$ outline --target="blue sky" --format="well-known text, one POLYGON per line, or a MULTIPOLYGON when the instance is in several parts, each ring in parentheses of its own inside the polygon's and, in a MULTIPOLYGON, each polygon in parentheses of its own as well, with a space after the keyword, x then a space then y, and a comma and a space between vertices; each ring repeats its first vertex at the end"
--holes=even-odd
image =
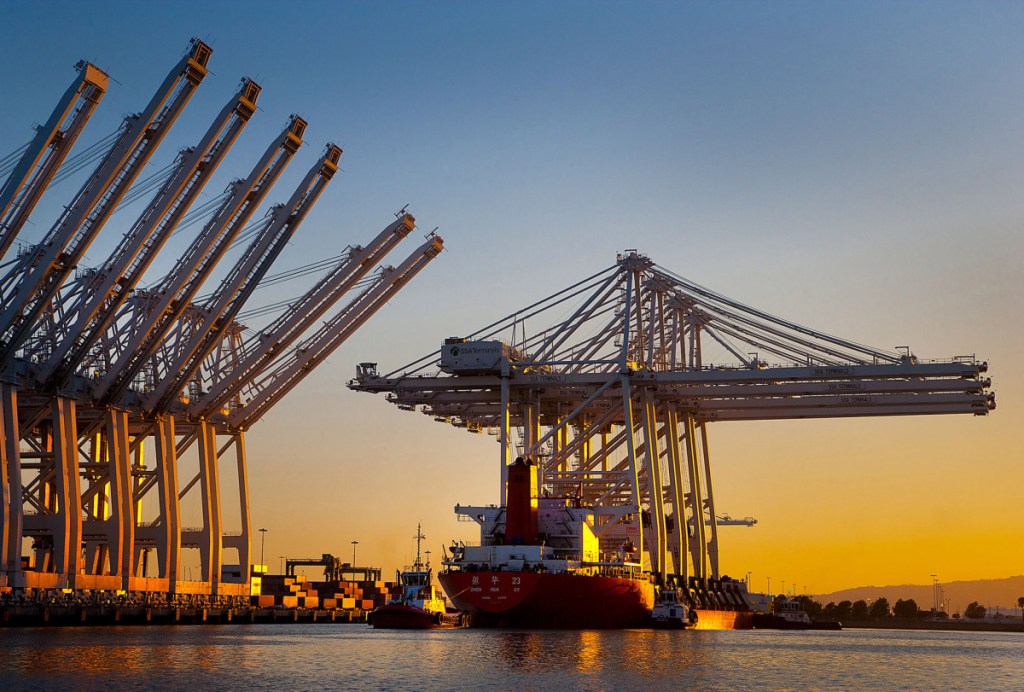
MULTIPOLYGON (((754 490, 781 474, 800 474, 821 461, 852 453, 836 439, 889 440, 851 466, 898 449, 909 482, 924 493, 949 494, 950 477, 980 503, 988 488, 1020 487, 1021 374, 1015 369, 1021 341, 1024 181, 1024 5, 1010 2, 291 2, 3 2, 0 8, 5 93, 0 114, 0 154, 25 142, 72 79, 74 62, 89 58, 116 79, 82 138, 83 146, 115 128, 123 115, 140 109, 194 34, 213 44, 212 70, 151 165, 158 168, 198 137, 245 74, 264 86, 258 112, 207 189, 209 196, 246 171, 293 111, 310 120, 305 147, 269 199, 282 201, 329 140, 343 145, 343 168, 277 265, 298 266, 374 236, 408 202, 424 233, 438 226, 449 250, 250 434, 254 521, 274 526, 269 537, 310 555, 330 549, 329 533, 306 536, 285 508, 298 503, 334 507, 335 498, 407 474, 426 474, 436 482, 428 502, 409 497, 406 510, 367 522, 375 506, 350 499, 331 511, 341 533, 375 534, 381 562, 401 561, 385 534, 408 535, 421 517, 439 538, 455 531, 450 506, 497 499, 493 443, 391 411, 385 403, 343 389, 359 360, 395 366, 614 262, 615 252, 635 247, 673 271, 772 313, 881 348, 909 344, 926 359, 974 353, 992 362, 1000 408, 990 418, 751 427, 773 452, 768 465, 748 433, 722 428, 720 500, 734 514, 762 514, 760 542, 799 535, 786 513, 754 490), (281 458, 296 476, 309 480, 300 492, 280 488, 281 458), (965 456, 978 461, 968 476, 961 476, 965 456)), ((70 185, 48 195, 23 236, 40 238, 74 189, 70 185)), ((97 264, 132 220, 120 213, 88 254, 97 264)), ((871 479, 841 469, 813 480, 808 495, 839 481, 873 487, 871 479)), ((1013 513, 1009 500, 995 500, 986 521, 995 526, 1013 513)), ((1006 575, 1001 561, 986 574, 964 573, 963 578, 1006 575)), ((265 301, 299 292, 285 287, 265 301)), ((853 498, 836 513, 858 511, 853 498)))

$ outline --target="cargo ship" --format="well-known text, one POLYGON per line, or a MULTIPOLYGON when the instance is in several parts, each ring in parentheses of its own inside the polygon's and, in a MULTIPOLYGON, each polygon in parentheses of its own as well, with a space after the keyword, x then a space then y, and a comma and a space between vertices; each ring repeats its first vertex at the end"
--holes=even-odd
MULTIPOLYGON (((643 571, 636 546, 627 541, 612 550, 603 549, 595 530, 595 512, 577 499, 537 497, 535 467, 522 457, 509 466, 505 506, 470 507, 456 506, 456 514, 479 523, 481 531, 480 545, 453 544, 437 578, 455 607, 468 614, 470 627, 603 629, 652 627, 656 588, 654 577, 643 571)), ((691 590, 689 596, 694 615, 688 617, 685 625, 702 629, 725 629, 750 628, 750 616, 739 593, 724 595, 721 590, 691 590)))

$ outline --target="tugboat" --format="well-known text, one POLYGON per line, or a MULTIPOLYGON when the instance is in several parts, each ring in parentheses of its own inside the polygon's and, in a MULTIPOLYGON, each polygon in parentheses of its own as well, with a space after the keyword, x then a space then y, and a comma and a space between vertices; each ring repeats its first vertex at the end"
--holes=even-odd
POLYGON ((756 629, 816 630, 842 630, 842 625, 838 621, 830 620, 812 620, 797 598, 787 599, 770 604, 771 612, 755 612, 753 624, 756 629))
POLYGON ((422 629, 449 628, 461 626, 463 619, 461 613, 449 613, 446 608, 445 601, 438 593, 433 583, 430 565, 422 563, 420 547, 423 537, 419 523, 417 529, 417 552, 415 562, 412 566, 397 572, 397 580, 402 592, 400 596, 373 610, 368 617, 368 622, 373 628, 390 629, 422 629))
POLYGON ((662 589, 652 609, 652 618, 655 629, 683 629, 691 626, 697 622, 696 611, 689 608, 684 597, 678 589, 662 589))

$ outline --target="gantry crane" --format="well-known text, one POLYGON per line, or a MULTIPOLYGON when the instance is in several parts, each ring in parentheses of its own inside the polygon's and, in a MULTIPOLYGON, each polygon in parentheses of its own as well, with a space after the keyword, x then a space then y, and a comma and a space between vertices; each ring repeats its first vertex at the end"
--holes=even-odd
POLYGON ((226 331, 298 228, 337 171, 342 151, 336 145, 330 144, 287 203, 273 208, 253 241, 220 285, 198 310, 197 318, 189 325, 192 333, 183 333, 171 351, 172 356, 161 371, 155 372, 153 393, 146 397, 143 405, 149 411, 166 411, 171 403, 179 398, 182 391, 205 359, 222 339, 226 331))
POLYGON ((54 320, 55 345, 49 355, 37 354, 37 359, 46 359, 36 372, 42 383, 59 389, 110 325, 118 311, 233 144, 255 111, 261 87, 247 77, 196 146, 182 151, 175 169, 112 254, 99 268, 84 275, 60 303, 67 306, 54 320))
POLYGON ((365 246, 353 246, 336 265, 302 297, 289 306, 285 313, 255 336, 252 343, 242 344, 237 350, 243 354, 231 359, 218 359, 208 375, 206 383, 200 382, 200 392, 187 404, 187 411, 193 417, 210 417, 238 398, 244 385, 250 382, 314 325, 405 237, 415 228, 415 218, 410 214, 401 212, 397 219, 365 246))
MULTIPOLYGON (((245 432, 439 252, 442 240, 434 236, 399 268, 383 267, 369 280, 370 272, 415 226, 406 213, 365 247, 353 246, 339 264, 262 334, 249 339, 237 318, 337 170, 341 149, 331 144, 289 199, 247 230, 249 222, 284 169, 302 145, 307 122, 294 114, 245 179, 232 182, 223 196, 200 207, 214 212, 167 275, 144 290, 139 282, 170 234, 191 223, 189 207, 254 112, 260 86, 246 79, 195 147, 181 151, 165 179, 145 182, 128 189, 206 72, 209 48, 196 39, 142 114, 126 119, 102 161, 42 243, 10 261, 0 282, 0 353, 0 487, 0 588, 41 594, 54 589, 161 592, 171 598, 247 599, 251 545, 245 432), (156 193, 108 259, 69 282, 69 275, 118 203, 156 189, 156 193), (227 533, 221 507, 220 466, 230 452, 237 472, 239 533, 227 533), (211 296, 194 302, 201 286, 234 241, 252 240, 211 296), (202 526, 184 527, 180 502, 194 490, 200 495, 202 526), (196 581, 181 572, 182 549, 199 548, 201 574, 196 581), (193 461, 198 470, 189 482, 178 482, 193 461), (238 566, 224 565, 226 550, 237 554, 238 566), (355 296, 331 317, 331 310, 354 292, 355 296), (23 555, 25 541, 32 540, 32 555, 23 555), (145 564, 156 568, 155 578, 145 573, 145 564), (333 328, 316 331, 321 319, 333 328)), ((5 160, 36 161, 43 146, 52 148, 26 178, 21 164, 4 187, 4 222, 24 220, 101 94, 100 73, 89 68, 63 100, 46 128, 60 127, 5 160)), ((6 225, 2 239, 12 239, 17 226, 6 225)))
POLYGON ((151 290, 137 293, 132 304, 122 311, 105 350, 112 350, 116 357, 108 364, 104 363, 103 376, 94 384, 93 395, 97 400, 110 402, 115 400, 128 389, 133 379, 157 349, 228 248, 241 231, 300 146, 307 122, 293 114, 281 135, 274 141, 246 179, 232 184, 230 193, 193 242, 167 275, 151 290))
POLYGON ((309 374, 314 367, 322 362, 431 261, 439 255, 443 248, 443 238, 432 234, 412 255, 396 268, 386 268, 377 281, 367 288, 348 306, 333 319, 328 321, 306 341, 297 345, 277 367, 268 368, 261 377, 252 382, 256 392, 251 399, 229 413, 226 419, 231 427, 242 428, 250 426, 309 374))
POLYGON ((36 133, 0 191, 0 260, 4 256, 72 147, 105 93, 109 79, 105 72, 85 61, 81 61, 75 66, 79 74, 58 103, 47 122, 37 128, 36 133))
POLYGON ((36 322, 88 248, 94 238, 158 146, 206 74, 211 48, 201 41, 193 38, 188 52, 170 72, 143 112, 125 119, 120 136, 75 198, 39 245, 24 257, 0 282, 3 293, 3 308, 0 312, 0 369, 7 367, 14 354, 34 328, 36 322))
MULTIPOLYGON (((594 507, 594 531, 609 555, 628 541, 643 548, 645 567, 660 579, 719 578, 718 541, 718 518, 713 490, 708 425, 719 421, 895 415, 960 414, 985 415, 995 407, 986 365, 972 356, 925 362, 910 353, 871 348, 781 319, 695 284, 635 252, 627 252, 613 266, 464 337, 447 339, 440 349, 388 374, 379 374, 375 363, 362 363, 349 387, 358 391, 385 393, 392 404, 474 432, 492 430, 499 440, 500 496, 503 500, 508 465, 517 453, 537 460, 538 486, 548 496, 570 498, 594 507)), ((477 521, 493 520, 500 508, 460 506, 457 512, 477 521)))

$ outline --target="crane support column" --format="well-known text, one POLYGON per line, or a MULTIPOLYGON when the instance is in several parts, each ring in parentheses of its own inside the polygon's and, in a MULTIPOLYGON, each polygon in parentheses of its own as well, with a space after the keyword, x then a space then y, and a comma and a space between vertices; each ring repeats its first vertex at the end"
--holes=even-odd
POLYGON ((56 396, 52 403, 53 447, 55 471, 56 512, 50 519, 53 544, 53 567, 58 576, 58 583, 68 588, 75 588, 78 575, 82 573, 84 567, 81 548, 82 540, 82 511, 76 411, 76 402, 72 399, 56 396))
POLYGON ((678 415, 673 406, 667 404, 664 408, 666 435, 667 457, 670 480, 670 498, 673 510, 674 526, 669 535, 671 542, 670 551, 672 555, 675 573, 681 580, 681 584, 686 584, 688 575, 687 562, 687 546, 686 542, 687 528, 686 508, 684 498, 684 481, 679 444, 680 440, 678 429, 678 415))
POLYGON ((687 496, 687 503, 689 511, 689 520, 692 525, 689 540, 691 560, 695 577, 703 580, 708 577, 707 562, 707 543, 699 462, 698 457, 699 452, 694 418, 688 413, 685 417, 686 430, 685 435, 686 442, 687 470, 689 485, 689 492, 687 496))
POLYGON ((718 552, 718 541, 717 518, 713 492, 712 473, 706 425, 703 421, 698 426, 700 437, 706 493, 704 501, 704 505, 708 514, 707 525, 708 533, 707 548, 711 579, 719 579, 718 552))
POLYGON ((648 539, 650 546, 649 552, 651 556, 651 570, 663 584, 666 573, 666 552, 664 498, 663 484, 661 475, 658 427, 654 399, 649 387, 644 386, 641 393, 642 412, 641 421, 645 443, 644 456, 644 469, 647 476, 650 513, 652 533, 648 539))
MULTIPOLYGON (((524 405, 524 440, 523 445, 527 457, 536 459, 537 488, 543 487, 543 463, 539 463, 539 457, 541 450, 539 446, 540 432, 540 413, 536 393, 531 390, 526 392, 527 399, 524 405)), ((506 506, 506 490, 504 486, 501 490, 499 505, 506 506)), ((507 483, 507 469, 504 477, 507 483)))
POLYGON ((500 402, 499 437, 500 451, 499 480, 500 484, 498 497, 505 498, 508 476, 508 467, 511 462, 511 445, 509 419, 509 364, 505 358, 502 367, 500 402))
POLYGON ((251 523, 249 510, 247 468, 245 449, 244 432, 240 431, 232 436, 231 440, 225 447, 224 452, 233 447, 235 454, 235 462, 238 485, 241 530, 239 536, 228 536, 224 538, 224 547, 237 549, 238 558, 241 574, 238 580, 224 578, 220 584, 220 592, 224 593, 228 588, 224 582, 232 582, 244 585, 244 592, 237 595, 248 595, 249 573, 248 567, 251 563, 251 523))
POLYGON ((213 594, 216 594, 222 568, 223 546, 223 539, 217 450, 216 445, 216 430, 208 421, 204 420, 199 423, 200 432, 199 439, 200 491, 201 489, 203 524, 199 542, 201 561, 202 580, 211 584, 213 594))
POLYGON ((640 481, 634 437, 636 427, 634 422, 632 400, 631 383, 628 375, 621 375, 621 381, 624 434, 626 461, 629 473, 631 497, 631 505, 630 509, 637 519, 635 523, 638 531, 638 540, 635 548, 639 557, 644 554, 644 530, 642 518, 642 508, 640 492, 640 481))
POLYGON ((175 436, 175 421, 173 416, 159 416, 156 421, 156 455, 158 479, 158 499, 160 519, 154 536, 159 567, 158 574, 160 578, 169 580, 169 590, 174 591, 175 583, 180 577, 181 528, 175 436))
POLYGON ((22 529, 23 522, 19 423, 17 404, 17 389, 7 384, 0 384, 0 461, 0 484, 2 484, 2 506, 0 506, 0 586, 11 586, 21 569, 22 529))
POLYGON ((108 408, 106 413, 105 430, 109 473, 110 493, 109 518, 105 521, 110 574, 122 577, 122 589, 130 589, 130 579, 134 576, 134 536, 135 516, 133 498, 133 485, 131 481, 131 457, 128 432, 128 411, 108 408))

